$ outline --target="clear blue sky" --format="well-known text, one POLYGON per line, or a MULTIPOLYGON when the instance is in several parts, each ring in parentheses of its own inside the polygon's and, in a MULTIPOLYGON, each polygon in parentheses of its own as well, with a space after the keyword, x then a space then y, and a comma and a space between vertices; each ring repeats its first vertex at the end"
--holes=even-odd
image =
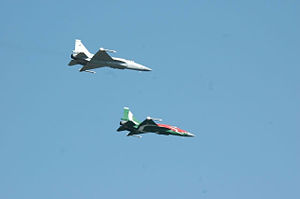
POLYGON ((300 180, 300 104, 300 58, 300 5, 299 1, 270 1, 254 0, 246 2, 236 1, 119 1, 9 1, 3 0, 0 9, 0 51, 1 61, 0 84, 0 199, 48 199, 151 198, 258 199, 296 199, 300 198, 299 186, 300 180), (118 50, 116 56, 134 60, 153 69, 150 73, 126 70, 98 69, 96 74, 78 72, 79 66, 67 67, 75 39, 80 39, 93 54, 101 47, 118 50), (196 134, 196 138, 186 138, 148 134, 139 139, 116 132, 124 105, 130 107, 136 117, 141 120, 148 116, 163 118, 165 123, 172 124, 196 134))

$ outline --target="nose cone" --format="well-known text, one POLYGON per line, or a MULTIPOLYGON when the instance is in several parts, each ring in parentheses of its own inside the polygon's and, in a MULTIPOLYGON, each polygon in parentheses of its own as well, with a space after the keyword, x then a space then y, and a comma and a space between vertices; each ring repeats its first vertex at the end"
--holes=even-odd
POLYGON ((142 71, 151 71, 152 69, 141 64, 135 63, 134 64, 134 69, 142 71))
POLYGON ((141 64, 136 63, 132 61, 128 61, 127 64, 127 68, 129 69, 141 71, 151 71, 152 69, 145 66, 141 64))
POLYGON ((148 67, 141 65, 139 65, 142 71, 152 71, 152 69, 148 67))
POLYGON ((186 132, 186 136, 189 137, 195 137, 195 135, 189 132, 186 132))

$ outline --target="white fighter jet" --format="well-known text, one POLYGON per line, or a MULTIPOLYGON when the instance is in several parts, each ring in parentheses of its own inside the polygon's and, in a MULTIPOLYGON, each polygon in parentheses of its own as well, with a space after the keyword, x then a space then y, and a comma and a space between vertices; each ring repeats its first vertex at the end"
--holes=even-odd
POLYGON ((80 69, 80 72, 84 71, 85 72, 95 73, 96 72, 89 69, 93 69, 103 67, 109 67, 117 69, 128 69, 142 71, 151 71, 151 69, 147 67, 130 60, 128 60, 121 58, 112 57, 106 52, 110 52, 114 53, 117 51, 106 49, 100 48, 96 54, 91 54, 85 47, 82 43, 81 40, 75 40, 75 49, 71 55, 72 60, 70 61, 68 65, 71 66, 79 64, 84 66, 80 69))

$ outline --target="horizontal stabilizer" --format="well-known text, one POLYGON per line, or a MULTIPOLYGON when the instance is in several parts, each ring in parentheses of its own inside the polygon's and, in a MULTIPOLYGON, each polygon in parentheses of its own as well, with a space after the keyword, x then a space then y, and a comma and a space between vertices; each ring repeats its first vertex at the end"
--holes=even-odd
POLYGON ((134 129, 135 123, 132 122, 132 121, 128 121, 122 124, 121 125, 117 130, 117 131, 132 130, 134 129))
POLYGON ((76 58, 85 59, 89 57, 85 54, 86 53, 80 52, 75 54, 76 56, 76 58))
POLYGON ((71 66, 78 64, 79 63, 75 60, 71 60, 68 65, 71 66))

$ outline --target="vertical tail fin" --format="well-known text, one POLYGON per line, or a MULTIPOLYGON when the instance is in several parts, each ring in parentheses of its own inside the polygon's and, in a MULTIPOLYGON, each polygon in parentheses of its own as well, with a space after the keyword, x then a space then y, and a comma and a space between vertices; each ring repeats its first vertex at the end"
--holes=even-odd
POLYGON ((74 54, 84 53, 87 57, 91 57, 91 54, 82 43, 81 40, 76 39, 75 42, 75 48, 74 52, 73 50, 74 54))
POLYGON ((128 107, 124 107, 123 118, 122 116, 121 120, 126 121, 131 121, 136 124, 138 124, 141 122, 139 121, 134 117, 132 113, 129 109, 128 107))

